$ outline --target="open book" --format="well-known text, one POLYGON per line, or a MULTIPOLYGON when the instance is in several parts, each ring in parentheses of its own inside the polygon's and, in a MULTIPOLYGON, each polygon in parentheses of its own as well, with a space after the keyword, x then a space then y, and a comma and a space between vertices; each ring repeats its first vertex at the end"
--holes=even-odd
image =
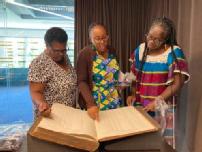
POLYGON ((112 110, 100 111, 99 116, 99 122, 93 120, 88 116, 87 112, 79 109, 75 109, 58 103, 54 103, 52 107, 52 112, 50 118, 41 117, 35 122, 29 132, 29 134, 40 139, 41 139, 72 147, 89 151, 93 151, 97 149, 100 141, 106 141, 111 140, 143 133, 155 131, 159 130, 158 124, 153 121, 146 113, 133 107, 124 107, 112 110))

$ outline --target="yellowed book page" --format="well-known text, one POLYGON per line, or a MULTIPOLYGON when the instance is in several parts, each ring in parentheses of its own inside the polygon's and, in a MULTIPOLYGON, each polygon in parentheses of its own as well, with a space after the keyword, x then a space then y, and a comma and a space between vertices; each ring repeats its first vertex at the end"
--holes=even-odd
POLYGON ((141 113, 136 109, 134 107, 130 106, 131 107, 125 107, 112 110, 101 111, 100 114, 100 120, 99 122, 95 122, 95 124, 97 132, 97 136, 99 140, 99 141, 103 141, 120 138, 120 137, 124 137, 128 136, 142 133, 147 132, 158 130, 158 128, 154 125, 141 113))
POLYGON ((86 111, 83 111, 79 109, 75 109, 71 107, 66 106, 58 103, 54 103, 51 109, 51 117, 49 118, 42 118, 42 119, 38 125, 38 127, 52 131, 60 133, 72 135, 72 136, 75 135, 75 137, 86 138, 92 137, 94 140, 97 140, 97 136, 95 128, 95 124, 93 120, 89 117, 86 111))

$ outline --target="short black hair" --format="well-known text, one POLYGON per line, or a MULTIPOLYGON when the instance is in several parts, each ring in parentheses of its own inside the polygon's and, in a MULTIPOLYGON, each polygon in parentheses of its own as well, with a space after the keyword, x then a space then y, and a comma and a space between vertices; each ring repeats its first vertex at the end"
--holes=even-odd
POLYGON ((57 27, 53 27, 47 30, 45 35, 44 38, 45 43, 50 46, 53 41, 55 41, 61 43, 66 43, 68 39, 68 36, 64 29, 57 27))

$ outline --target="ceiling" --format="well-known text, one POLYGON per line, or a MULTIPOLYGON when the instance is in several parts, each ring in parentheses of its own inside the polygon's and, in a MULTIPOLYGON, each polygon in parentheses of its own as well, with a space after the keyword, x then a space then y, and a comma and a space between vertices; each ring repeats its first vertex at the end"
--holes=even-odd
POLYGON ((28 19, 47 20, 64 20, 64 19, 72 21, 74 20, 74 0, 6 0, 6 7, 21 18, 24 19, 28 19))

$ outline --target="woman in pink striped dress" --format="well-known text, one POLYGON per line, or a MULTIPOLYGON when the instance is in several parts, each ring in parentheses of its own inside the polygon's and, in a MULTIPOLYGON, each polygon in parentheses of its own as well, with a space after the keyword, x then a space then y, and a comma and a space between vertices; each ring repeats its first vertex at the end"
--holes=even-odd
POLYGON ((174 111, 176 103, 175 97, 177 92, 180 90, 184 83, 189 80, 188 67, 184 54, 181 48, 177 45, 176 36, 176 32, 173 23, 170 19, 166 18, 156 18, 152 23, 148 33, 146 36, 146 42, 141 44, 136 48, 131 57, 131 61, 133 61, 131 68, 131 70, 136 77, 136 81, 132 84, 131 95, 127 99, 127 105, 139 105, 143 106, 146 111, 153 117, 156 115, 155 110, 157 101, 161 104, 166 102, 168 106, 167 113, 165 117, 167 122, 165 127, 164 136, 170 145, 174 145, 173 141, 174 137, 173 126, 174 111))

